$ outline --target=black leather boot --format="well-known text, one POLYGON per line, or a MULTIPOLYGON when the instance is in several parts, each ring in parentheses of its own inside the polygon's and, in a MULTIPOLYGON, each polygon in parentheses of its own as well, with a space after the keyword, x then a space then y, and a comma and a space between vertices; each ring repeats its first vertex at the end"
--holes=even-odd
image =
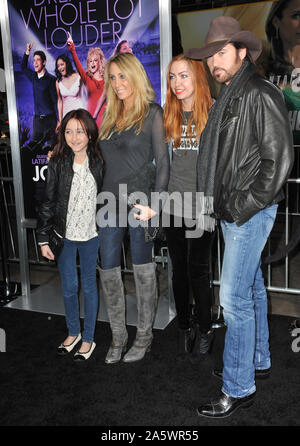
POLYGON ((197 331, 197 335, 195 343, 194 349, 190 358, 192 362, 197 362, 202 360, 206 358, 210 351, 211 350, 212 344, 214 337, 214 331, 215 330, 211 329, 206 333, 201 332, 198 327, 197 331))
POLYGON ((194 348, 195 341, 196 337, 196 330, 194 325, 187 329, 178 329, 178 352, 177 356, 179 360, 184 360, 188 357, 187 356, 191 354, 194 348))

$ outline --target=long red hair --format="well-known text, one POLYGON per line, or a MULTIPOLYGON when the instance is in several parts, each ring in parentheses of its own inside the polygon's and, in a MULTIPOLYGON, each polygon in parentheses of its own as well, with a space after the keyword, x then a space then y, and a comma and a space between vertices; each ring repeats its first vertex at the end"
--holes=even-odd
POLYGON ((184 54, 180 54, 172 59, 168 67, 167 78, 167 88, 166 99, 164 109, 164 124, 167 141, 174 140, 173 146, 177 148, 180 144, 182 131, 183 113, 181 101, 177 99, 176 95, 172 92, 170 84, 170 74, 172 63, 179 61, 186 61, 193 73, 195 82, 194 89, 194 102, 193 111, 187 124, 187 136, 191 138, 192 136, 196 137, 192 133, 192 125, 195 125, 196 136, 198 141, 207 121, 209 110, 212 104, 211 96, 206 73, 205 68, 202 61, 190 59, 184 56, 184 54))

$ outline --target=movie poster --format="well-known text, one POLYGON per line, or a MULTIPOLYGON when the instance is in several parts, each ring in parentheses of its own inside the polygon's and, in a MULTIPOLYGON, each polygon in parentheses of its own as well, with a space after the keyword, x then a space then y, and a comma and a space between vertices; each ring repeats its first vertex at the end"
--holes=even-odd
POLYGON ((211 20, 221 15, 231 16, 238 20, 242 29, 251 31, 263 41, 263 52, 257 63, 258 71, 281 89, 284 95, 289 114, 295 145, 300 145, 300 87, 299 83, 300 67, 300 0, 278 0, 221 8, 178 15, 178 22, 181 32, 184 49, 203 45, 211 20))
POLYGON ((25 214, 27 218, 35 217, 37 208, 42 196, 47 165, 47 154, 55 140, 55 129, 66 112, 74 108, 87 108, 100 127, 105 109, 105 100, 104 81, 101 82, 105 62, 118 51, 131 52, 141 61, 151 81, 156 93, 156 100, 159 104, 161 100, 159 9, 159 0, 27 0, 9 0, 8 2, 19 125, 24 191, 25 214), (45 66, 47 75, 43 78, 43 82, 36 83, 36 78, 39 74, 39 64, 45 66), (74 70, 71 81, 64 85, 63 79, 68 65, 69 73, 74 70))

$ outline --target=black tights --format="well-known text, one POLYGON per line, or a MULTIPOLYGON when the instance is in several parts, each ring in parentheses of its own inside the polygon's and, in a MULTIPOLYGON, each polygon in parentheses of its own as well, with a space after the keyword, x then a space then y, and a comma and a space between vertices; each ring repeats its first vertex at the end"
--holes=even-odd
POLYGON ((173 268, 172 284, 178 320, 179 328, 186 329, 190 327, 190 304, 189 293, 190 285, 192 291, 195 303, 195 319, 199 326, 200 331, 205 333, 210 330, 211 324, 212 290, 210 285, 209 264, 210 256, 214 233, 208 232, 204 232, 202 236, 198 238, 186 238, 185 233, 186 229, 191 230, 194 228, 186 228, 183 221, 182 227, 174 227, 174 216, 171 215, 170 222, 170 227, 165 228, 166 237, 173 268))

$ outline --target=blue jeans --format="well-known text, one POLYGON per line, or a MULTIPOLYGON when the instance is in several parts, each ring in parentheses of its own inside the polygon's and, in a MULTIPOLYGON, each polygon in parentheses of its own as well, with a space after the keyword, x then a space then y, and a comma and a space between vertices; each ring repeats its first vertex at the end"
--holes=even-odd
POLYGON ((223 356, 223 392, 233 397, 244 397, 255 392, 255 369, 264 369, 270 367, 269 336, 267 317, 267 296, 261 269, 261 254, 273 226, 278 206, 275 204, 259 212, 240 227, 233 223, 221 221, 223 236, 225 244, 220 289, 220 303, 223 308, 224 319, 227 327, 225 338, 225 344, 223 356))
POLYGON ((81 332, 80 325, 79 305, 78 296, 78 277, 76 263, 77 249, 79 253, 80 261, 81 283, 84 295, 84 330, 82 336, 82 341, 90 343, 93 341, 98 309, 98 293, 96 277, 96 271, 98 251, 98 237, 94 237, 88 241, 78 242, 64 239, 64 246, 58 260, 58 267, 60 272, 62 285, 62 290, 64 301, 66 317, 66 322, 69 334, 69 336, 76 336, 81 332))
MULTIPOLYGON (((101 265, 101 269, 111 269, 120 266, 121 262, 121 257, 122 243, 125 235, 126 227, 119 227, 119 218, 117 214, 116 219, 116 224, 100 228, 99 233, 99 241, 101 265)), ((145 235, 144 228, 140 226, 132 227, 128 221, 128 225, 130 240, 130 246, 132 262, 133 264, 138 265, 152 262, 152 254, 153 242, 145 242, 145 235)), ((149 231, 151 233, 151 227, 149 231)))

